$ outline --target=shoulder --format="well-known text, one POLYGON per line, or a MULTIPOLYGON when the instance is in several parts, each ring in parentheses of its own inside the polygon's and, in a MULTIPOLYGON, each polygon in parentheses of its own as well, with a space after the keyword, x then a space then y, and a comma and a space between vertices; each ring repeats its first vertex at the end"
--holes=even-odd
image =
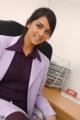
POLYGON ((1 57, 5 50, 5 48, 6 48, 16 43, 20 36, 12 37, 14 36, 8 36, 0 35, 0 57, 1 57))
POLYGON ((1 47, 5 46, 6 48, 6 46, 14 44, 19 38, 21 36, 15 36, 17 37, 11 36, 0 35, 0 46, 1 44, 0 48, 1 47))
POLYGON ((13 38, 13 36, 12 36, 0 35, 0 41, 5 41, 13 38))
POLYGON ((41 62, 43 62, 48 65, 49 65, 49 60, 47 56, 43 54, 40 50, 38 50, 41 60, 41 62))
POLYGON ((0 35, 0 41, 3 41, 1 40, 5 41, 15 39, 19 38, 21 36, 14 36, 16 37, 12 36, 0 35))

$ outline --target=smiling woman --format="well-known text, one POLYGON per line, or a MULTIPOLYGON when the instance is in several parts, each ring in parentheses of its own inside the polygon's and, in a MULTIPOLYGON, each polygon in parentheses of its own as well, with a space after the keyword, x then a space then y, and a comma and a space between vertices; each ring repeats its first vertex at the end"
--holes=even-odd
POLYGON ((51 9, 47 8, 39 8, 31 15, 27 22, 24 30, 22 35, 20 36, 13 37, 9 36, 0 36, 0 73, 1 76, 0 81, 1 79, 0 86, 0 104, 3 104, 4 107, 3 112, 0 107, 0 114, 3 115, 5 114, 5 120, 15 120, 19 119, 19 116, 21 116, 20 119, 21 120, 33 119, 33 111, 35 106, 42 111, 43 115, 43 118, 47 120, 56 120, 56 114, 55 112, 48 102, 43 96, 43 88, 45 84, 47 78, 47 74, 49 65, 49 59, 38 49, 38 45, 39 45, 50 38, 55 28, 56 24, 56 17, 54 13, 51 9), (5 108, 5 102, 6 104, 6 109, 5 108), (9 108, 7 112, 6 110, 8 108, 9 108), (6 61, 8 62, 3 62, 6 61), (4 67, 4 71, 3 69, 4 67))
POLYGON ((33 47, 36 45, 38 45, 47 40, 50 36, 51 30, 50 32, 50 27, 48 21, 46 17, 43 17, 39 18, 33 22, 28 24, 27 26, 28 30, 27 33, 24 38, 24 42, 25 42, 23 46, 23 48, 27 48, 27 50, 29 46, 30 48, 29 44, 30 45, 33 47))

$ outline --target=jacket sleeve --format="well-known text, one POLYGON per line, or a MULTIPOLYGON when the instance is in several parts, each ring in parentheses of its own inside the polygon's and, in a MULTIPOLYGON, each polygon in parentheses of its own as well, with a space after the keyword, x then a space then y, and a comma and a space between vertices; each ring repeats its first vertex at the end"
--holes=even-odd
POLYGON ((43 114, 44 119, 45 118, 50 115, 55 114, 57 114, 55 112, 47 100, 43 95, 43 90, 45 83, 47 79, 47 75, 49 63, 47 64, 45 64, 44 69, 43 75, 43 79, 42 79, 41 83, 38 94, 36 102, 36 106, 43 114))
POLYGON ((1 34, 0 37, 0 59, 1 57, 2 56, 5 44, 4 43, 4 38, 1 34))

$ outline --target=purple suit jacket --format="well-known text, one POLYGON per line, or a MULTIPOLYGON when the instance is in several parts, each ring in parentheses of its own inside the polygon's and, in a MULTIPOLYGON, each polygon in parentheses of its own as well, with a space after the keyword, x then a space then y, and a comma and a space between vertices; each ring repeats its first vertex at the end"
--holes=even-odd
MULTIPOLYGON (((29 119, 31 116, 35 105, 36 107, 37 105, 37 109, 38 107, 43 113, 44 117, 47 117, 48 115, 55 114, 54 110, 52 108, 48 102, 43 96, 43 88, 47 78, 47 73, 49 64, 49 60, 48 59, 44 54, 39 51, 40 56, 41 58, 41 62, 37 59, 35 59, 33 60, 31 73, 29 85, 28 92, 27 107, 29 119)), ((5 49, 5 48, 10 46, 16 43, 20 36, 12 37, 8 36, 4 36, 0 35, 0 81, 1 81, 7 71, 12 60, 15 53, 14 51, 10 51, 5 49)))

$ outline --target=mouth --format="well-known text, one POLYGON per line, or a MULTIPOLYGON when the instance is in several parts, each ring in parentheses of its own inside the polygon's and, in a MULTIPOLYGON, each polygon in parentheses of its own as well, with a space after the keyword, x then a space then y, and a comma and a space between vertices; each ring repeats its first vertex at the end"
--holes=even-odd
POLYGON ((42 40, 39 36, 35 35, 34 36, 36 42, 41 42, 42 40))

